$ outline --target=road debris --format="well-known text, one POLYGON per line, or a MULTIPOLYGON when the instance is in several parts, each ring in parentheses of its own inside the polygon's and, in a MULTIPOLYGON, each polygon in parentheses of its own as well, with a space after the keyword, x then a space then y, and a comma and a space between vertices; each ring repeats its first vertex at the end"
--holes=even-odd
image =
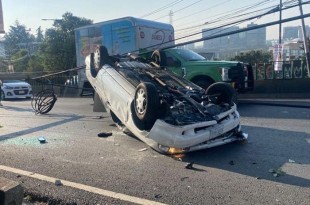
POLYGON ((143 148, 137 151, 141 152, 148 150, 146 149, 148 148, 143 148))
POLYGON ((39 136, 38 141, 42 144, 46 143, 46 139, 44 137, 40 137, 39 136))
POLYGON ((282 168, 279 168, 275 169, 269 169, 268 172, 273 174, 274 177, 278 177, 284 174, 284 172, 280 169, 282 168))
POLYGON ((186 163, 188 164, 184 167, 187 169, 193 169, 194 162, 189 162, 191 163, 186 163))
POLYGON ((158 199, 162 198, 162 195, 161 194, 157 194, 154 196, 157 200, 158 199))
POLYGON ((235 165, 234 161, 232 160, 228 163, 231 165, 235 165))
POLYGON ((101 132, 103 133, 99 133, 98 136, 99 137, 105 138, 113 135, 111 134, 113 133, 108 132, 108 133, 101 132))
POLYGON ((55 180, 55 185, 58 186, 62 186, 63 185, 61 181, 62 180, 55 180))
POLYGON ((185 181, 183 180, 190 178, 188 177, 183 177, 182 176, 181 181, 185 181))
POLYGON ((288 163, 295 163, 295 161, 291 159, 287 160, 290 162, 288 163))

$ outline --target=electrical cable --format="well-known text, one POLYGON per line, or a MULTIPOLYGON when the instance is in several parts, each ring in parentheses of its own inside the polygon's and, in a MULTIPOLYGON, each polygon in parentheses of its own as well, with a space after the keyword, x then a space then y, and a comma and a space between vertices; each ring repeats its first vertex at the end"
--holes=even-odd
MULTIPOLYGON (((190 5, 184 7, 180 9, 173 12, 174 14, 178 12, 188 8, 204 0, 199 0, 195 2, 190 4, 190 5)), ((157 18, 153 20, 158 20, 163 18, 169 15, 165 15, 163 16, 162 16, 158 18, 157 18)))
POLYGON ((155 10, 144 15, 140 16, 140 18, 144 18, 148 16, 152 15, 159 12, 163 10, 179 3, 183 1, 184 0, 175 0, 177 1, 173 1, 173 2, 166 5, 155 10))

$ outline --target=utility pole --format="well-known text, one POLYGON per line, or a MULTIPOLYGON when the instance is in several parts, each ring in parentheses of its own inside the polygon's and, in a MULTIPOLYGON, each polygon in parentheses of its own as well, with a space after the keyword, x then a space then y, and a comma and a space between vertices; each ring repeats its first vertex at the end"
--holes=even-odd
POLYGON ((174 11, 170 10, 169 15, 169 19, 171 26, 173 23, 173 12, 174 11))
MULTIPOLYGON (((301 18, 302 24, 302 30, 303 38, 304 48, 306 59, 307 69, 308 77, 310 77, 310 60, 309 47, 307 43, 307 38, 304 19, 305 18, 301 18)), ((300 14, 303 15, 303 11, 302 4, 301 0, 299 0, 299 2, 300 14)))
MULTIPOLYGON (((282 37, 282 24, 281 22, 279 25, 279 45, 282 43, 282 39, 281 41, 282 37)), ((280 0, 279 10, 280 10, 279 14, 279 18, 280 22, 282 21, 282 0, 280 0)))

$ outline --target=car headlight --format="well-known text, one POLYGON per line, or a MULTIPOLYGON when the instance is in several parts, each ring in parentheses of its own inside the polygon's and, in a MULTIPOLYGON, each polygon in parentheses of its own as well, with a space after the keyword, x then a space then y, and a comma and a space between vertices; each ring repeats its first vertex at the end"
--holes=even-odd
POLYGON ((14 89, 14 88, 10 86, 4 85, 4 89, 14 89))
POLYGON ((159 144, 158 147, 159 149, 166 153, 171 154, 176 154, 183 153, 187 150, 185 149, 179 148, 169 147, 162 145, 159 144))

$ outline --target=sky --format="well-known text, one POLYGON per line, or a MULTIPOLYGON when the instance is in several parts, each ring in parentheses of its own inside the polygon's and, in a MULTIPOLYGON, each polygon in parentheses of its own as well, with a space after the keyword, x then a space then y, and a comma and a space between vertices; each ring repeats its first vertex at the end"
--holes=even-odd
MULTIPOLYGON (((234 14, 234 16, 244 13, 250 13, 247 15, 255 15, 259 13, 265 12, 279 4, 280 0, 181 0, 155 0, 151 1, 141 0, 95 0, 49 0, 2 0, 4 22, 4 26, 6 33, 10 26, 15 24, 16 20, 20 23, 31 29, 31 33, 35 34, 40 25, 43 30, 52 27, 53 21, 44 21, 41 19, 60 19, 64 13, 69 12, 76 16, 91 19, 95 23, 108 20, 130 16, 154 20, 166 23, 170 22, 169 12, 173 11, 172 22, 175 29, 176 35, 181 37, 187 35, 200 31, 204 28, 213 27, 225 24, 229 21, 235 21, 232 17, 225 17, 226 21, 223 20, 213 23, 216 19, 238 9, 242 9, 234 14), (245 7, 261 3, 262 4, 251 9, 245 7)), ((256 24, 261 24, 279 20, 279 13, 269 15, 237 25, 243 27, 252 22, 256 24)), ((278 26, 267 27, 267 39, 275 39, 279 37, 278 26)), ((283 19, 301 14, 298 7, 296 8, 283 11, 282 14, 283 19)), ((282 27, 289 26, 301 26, 301 20, 282 24, 282 27)), ((303 13, 306 14, 310 13, 310 4, 303 5, 303 13)), ((282 0, 283 3, 292 2, 298 2, 298 0, 282 0)), ((310 25, 310 18, 305 19, 306 25, 310 25)), ((201 38, 200 34, 191 38, 201 38)), ((301 0, 305 2, 309 0, 301 0)))

